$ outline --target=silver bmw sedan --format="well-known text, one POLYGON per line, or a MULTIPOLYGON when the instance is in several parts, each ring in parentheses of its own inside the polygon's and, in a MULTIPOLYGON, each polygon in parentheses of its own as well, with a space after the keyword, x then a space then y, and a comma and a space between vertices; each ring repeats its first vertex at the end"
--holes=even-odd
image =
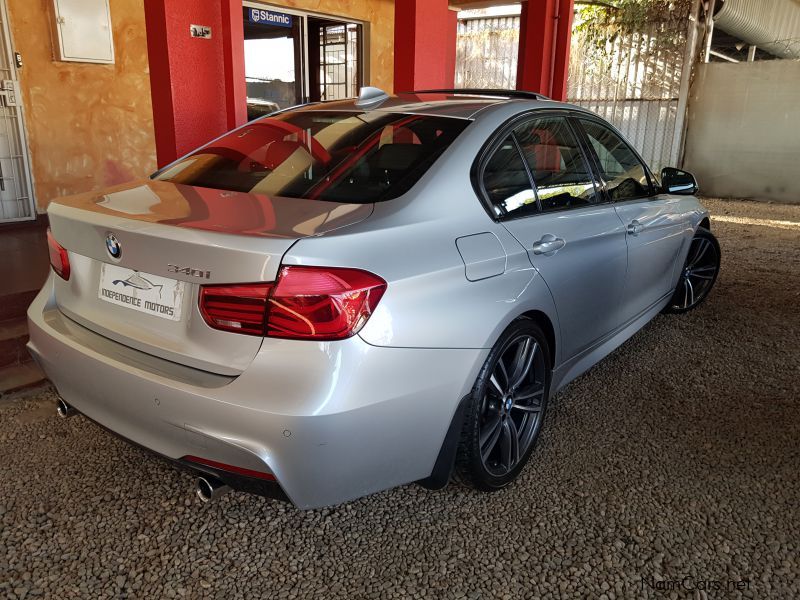
POLYGON ((666 167, 657 178, 617 130, 591 112, 529 93, 445 90, 389 96, 369 87, 358 100, 305 105, 258 119, 228 133, 143 180, 92 193, 57 199, 49 206, 51 275, 29 310, 30 350, 60 393, 59 415, 80 413, 121 436, 198 473, 197 496, 206 501, 232 489, 285 499, 304 509, 334 504, 409 482, 440 489, 454 476, 485 492, 504 488, 519 476, 535 447, 550 396, 626 341, 659 312, 681 313, 697 307, 709 294, 720 268, 720 250, 691 174, 666 167))

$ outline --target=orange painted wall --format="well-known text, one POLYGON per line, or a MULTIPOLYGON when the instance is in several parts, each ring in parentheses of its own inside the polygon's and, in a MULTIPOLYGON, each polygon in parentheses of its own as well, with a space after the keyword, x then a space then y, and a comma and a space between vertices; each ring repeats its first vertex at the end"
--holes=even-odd
POLYGON ((143 5, 141 0, 112 0, 111 11, 116 63, 111 65, 56 61, 57 48, 52 17, 52 0, 8 0, 14 50, 21 53, 24 66, 19 72, 38 211, 42 211, 52 198, 95 189, 144 176, 155 170, 156 165, 151 96, 143 5))

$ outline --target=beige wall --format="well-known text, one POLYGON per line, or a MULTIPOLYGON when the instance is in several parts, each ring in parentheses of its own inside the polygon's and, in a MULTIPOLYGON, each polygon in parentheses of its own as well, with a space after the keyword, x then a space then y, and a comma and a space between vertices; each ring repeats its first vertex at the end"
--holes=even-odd
POLYGON ((52 0, 8 0, 14 49, 22 54, 24 65, 19 74, 23 97, 37 206, 40 211, 55 197, 89 190, 143 176, 155 170, 155 148, 143 5, 141 0, 112 0, 111 8, 116 64, 108 65, 55 61, 57 51, 53 44, 52 0))
POLYGON ((722 197, 767 199, 787 202, 800 203, 800 181, 798 163, 800 156, 800 61, 775 60, 746 63, 712 63, 700 65, 691 89, 684 167, 695 174, 703 194, 722 197))
POLYGON ((370 84, 389 92, 393 92, 394 54, 394 0, 277 0, 264 3, 277 7, 281 6, 329 15, 359 20, 369 22, 370 37, 369 41, 370 69, 370 84))

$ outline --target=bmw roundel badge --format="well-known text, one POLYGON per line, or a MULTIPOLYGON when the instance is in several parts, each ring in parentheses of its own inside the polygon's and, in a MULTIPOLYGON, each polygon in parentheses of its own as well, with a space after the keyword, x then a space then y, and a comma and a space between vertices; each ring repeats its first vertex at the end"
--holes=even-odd
POLYGON ((109 253, 112 258, 119 259, 121 256, 122 251, 120 242, 117 239, 113 234, 109 233, 106 237, 106 247, 109 253))

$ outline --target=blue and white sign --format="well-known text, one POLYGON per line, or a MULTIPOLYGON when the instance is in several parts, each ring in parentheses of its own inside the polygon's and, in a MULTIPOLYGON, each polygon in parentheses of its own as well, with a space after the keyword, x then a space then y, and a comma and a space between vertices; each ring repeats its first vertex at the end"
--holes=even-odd
POLYGON ((248 13, 250 22, 260 24, 270 25, 291 28, 293 24, 293 20, 292 15, 264 9, 250 8, 248 13))

